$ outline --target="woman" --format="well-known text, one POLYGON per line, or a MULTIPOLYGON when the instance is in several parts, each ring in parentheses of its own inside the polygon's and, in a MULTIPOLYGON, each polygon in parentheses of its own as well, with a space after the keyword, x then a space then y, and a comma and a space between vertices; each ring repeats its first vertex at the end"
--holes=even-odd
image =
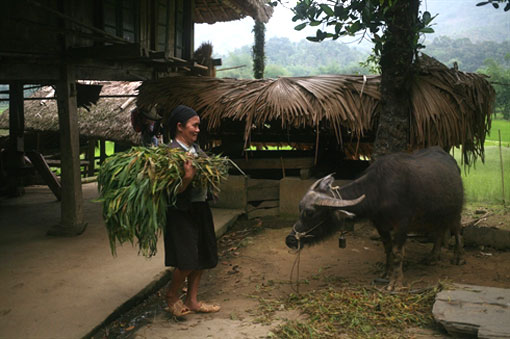
MULTIPOLYGON (((182 316, 192 312, 216 312, 220 310, 219 305, 211 305, 197 301, 198 289, 203 270, 216 267, 218 260, 216 239, 211 211, 206 200, 207 190, 200 187, 192 187, 191 183, 196 171, 189 160, 184 165, 184 174, 175 206, 169 206, 167 213, 167 220, 165 236, 165 265, 175 267, 167 293, 166 298, 170 312, 176 316, 182 316), (186 298, 183 304, 179 297, 181 288, 186 278, 188 282, 186 298)), ((199 131, 200 118, 197 113, 189 107, 180 105, 171 112, 167 126, 171 141, 170 148, 178 148, 198 156, 206 156, 196 143, 199 131)))

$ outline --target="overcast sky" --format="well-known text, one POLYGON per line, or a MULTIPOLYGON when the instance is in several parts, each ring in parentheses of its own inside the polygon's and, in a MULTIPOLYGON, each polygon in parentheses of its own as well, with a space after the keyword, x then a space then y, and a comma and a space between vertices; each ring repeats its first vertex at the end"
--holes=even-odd
MULTIPOLYGON (((195 46, 198 47, 202 42, 207 41, 212 42, 215 54, 225 54, 230 51, 248 44, 252 46, 254 38, 252 31, 254 25, 254 21, 250 16, 241 20, 230 22, 220 23, 216 23, 212 25, 206 24, 199 24, 195 25, 195 46)), ((286 37, 293 41, 298 41, 306 38, 306 36, 314 35, 316 28, 306 28, 301 31, 293 30, 298 23, 292 22, 293 14, 290 9, 279 4, 275 9, 272 17, 266 25, 266 40, 275 37, 286 37)))
MULTIPOLYGON (((198 47, 201 42, 208 41, 212 42, 214 55, 224 55, 237 48, 247 45, 252 45, 254 37, 252 32, 254 21, 250 16, 245 19, 231 22, 212 24, 199 24, 195 25, 195 46, 198 47)), ((278 5, 275 9, 273 16, 266 25, 266 41, 273 37, 286 37, 292 41, 298 41, 304 39, 308 36, 314 36, 317 27, 307 27, 300 31, 294 30, 294 27, 301 22, 292 22, 293 15, 290 9, 291 5, 297 1, 291 0, 287 6, 278 5)), ((422 0, 420 11, 428 10, 433 15, 440 13, 441 6, 455 7, 466 6, 472 7, 481 0, 422 0)), ((487 12, 494 14, 492 7, 488 5, 479 8, 480 14, 480 20, 486 20, 486 16, 487 12)), ((357 43, 355 38, 344 38, 343 42, 351 44, 356 47, 360 47, 357 43)), ((441 25, 441 14, 434 21, 437 27, 441 25)), ((507 12, 508 17, 510 19, 510 13, 507 12)))

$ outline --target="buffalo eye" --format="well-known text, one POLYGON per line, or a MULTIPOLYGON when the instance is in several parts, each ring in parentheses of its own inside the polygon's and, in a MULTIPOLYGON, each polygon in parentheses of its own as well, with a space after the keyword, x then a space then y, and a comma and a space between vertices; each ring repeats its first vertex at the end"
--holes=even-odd
POLYGON ((302 213, 303 213, 303 217, 308 218, 312 216, 313 216, 314 212, 314 210, 310 209, 304 209, 302 213))

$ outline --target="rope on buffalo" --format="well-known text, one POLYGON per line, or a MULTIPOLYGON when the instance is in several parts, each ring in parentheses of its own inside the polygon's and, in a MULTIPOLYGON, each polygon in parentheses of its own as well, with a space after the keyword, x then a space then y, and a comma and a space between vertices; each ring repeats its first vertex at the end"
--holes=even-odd
POLYGON ((312 237, 314 236, 307 233, 309 233, 322 224, 324 220, 316 225, 306 232, 298 232, 295 227, 296 226, 293 226, 293 230, 295 234, 295 237, 298 242, 298 248, 296 252, 297 255, 294 261, 293 265, 291 269, 290 276, 289 281, 290 279, 290 285, 294 292, 298 293, 299 295, 299 273, 300 257, 302 248, 301 243, 301 239, 307 237, 312 237), (297 264, 297 274, 296 289, 294 289, 292 282, 292 278, 294 270, 296 266, 297 264))
MULTIPOLYGON (((293 230, 295 234, 295 237, 298 242, 298 248, 296 252, 296 257, 292 266, 289 279, 292 290, 298 294, 299 294, 299 271, 301 251, 302 249, 301 243, 301 239, 305 237, 314 237, 308 234, 324 222, 320 222, 311 229, 306 232, 298 232, 293 225, 293 230), (293 272, 297 265, 296 284, 296 288, 295 290, 292 282, 293 272)), ((333 196, 338 199, 342 199, 340 192, 340 187, 336 186, 330 186, 330 191, 333 196)))

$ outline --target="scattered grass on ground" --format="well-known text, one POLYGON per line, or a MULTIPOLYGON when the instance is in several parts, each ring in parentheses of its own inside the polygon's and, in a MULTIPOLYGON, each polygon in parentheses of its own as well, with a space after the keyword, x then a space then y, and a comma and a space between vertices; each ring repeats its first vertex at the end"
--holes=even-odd
POLYGON ((264 312, 285 309, 294 309, 305 315, 307 319, 296 321, 288 321, 278 327, 274 332, 274 336, 280 338, 325 338, 342 336, 360 338, 372 338, 405 337, 406 330, 411 327, 432 328, 434 324, 431 310, 436 293, 441 289, 440 285, 422 291, 418 293, 400 293, 394 294, 371 287, 355 286, 351 284, 344 283, 340 286, 332 286, 300 295, 292 294, 287 297, 270 301, 265 299, 260 304, 264 312))

